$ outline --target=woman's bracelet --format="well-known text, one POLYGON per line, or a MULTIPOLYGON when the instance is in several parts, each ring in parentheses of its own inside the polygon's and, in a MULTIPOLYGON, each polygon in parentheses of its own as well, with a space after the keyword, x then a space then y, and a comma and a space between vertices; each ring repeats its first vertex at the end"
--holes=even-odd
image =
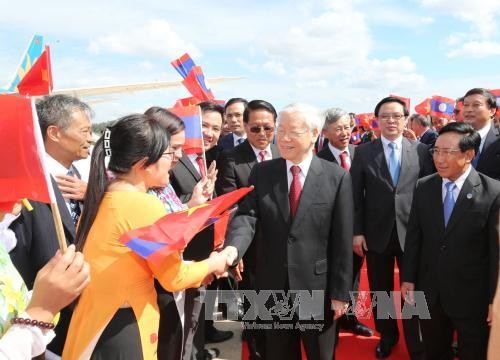
POLYGON ((56 326, 52 323, 50 323, 27 318, 25 318, 15 317, 11 319, 11 324, 15 324, 26 325, 35 326, 44 329, 52 329, 56 326))

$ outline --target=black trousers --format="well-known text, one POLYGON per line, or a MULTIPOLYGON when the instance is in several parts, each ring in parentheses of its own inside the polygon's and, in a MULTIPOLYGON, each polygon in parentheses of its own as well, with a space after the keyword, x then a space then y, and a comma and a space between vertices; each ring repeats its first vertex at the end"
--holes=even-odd
POLYGON ((455 329, 458 334, 458 355, 460 360, 477 360, 486 359, 489 328, 485 318, 481 317, 466 317, 460 318, 447 315, 440 303, 439 300, 430 308, 431 319, 427 319, 421 320, 421 325, 422 333, 425 349, 425 355, 427 360, 453 359, 451 348, 455 329))
POLYGON ((138 360, 143 359, 142 349, 138 324, 132 308, 120 308, 115 314, 101 335, 91 356, 90 360, 138 360))
MULTIPOLYGON (((402 268, 403 254, 397 235, 396 227, 394 227, 389 244, 383 253, 376 253, 369 250, 366 254, 367 268, 370 290, 384 292, 389 296, 391 291, 394 291, 394 271, 395 261, 397 262, 398 268, 402 268)), ((403 329, 409 355, 411 359, 423 359, 424 348, 421 339, 419 321, 417 317, 409 319, 403 319, 403 329)), ((399 332, 396 318, 391 318, 385 319, 377 317, 377 305, 373 305, 373 311, 376 329, 381 335, 381 341, 390 344, 397 342, 399 338, 399 332)), ((391 310, 395 306, 391 297, 391 310)))

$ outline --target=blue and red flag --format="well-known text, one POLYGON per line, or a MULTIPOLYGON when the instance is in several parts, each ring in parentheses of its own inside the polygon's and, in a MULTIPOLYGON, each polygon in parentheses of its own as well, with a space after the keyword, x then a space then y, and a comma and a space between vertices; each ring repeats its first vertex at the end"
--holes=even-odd
POLYGON ((187 106, 183 107, 176 107, 167 109, 178 116, 183 120, 185 127, 185 133, 186 139, 185 143, 183 147, 183 151, 187 154, 198 154, 203 152, 203 144, 202 123, 201 112, 199 106, 187 106))
POLYGON ((227 210, 253 189, 253 187, 244 187, 216 198, 208 202, 183 211, 169 214, 164 216, 153 224, 149 226, 137 229, 124 234, 120 237, 119 241, 131 249, 140 256, 147 260, 157 264, 162 262, 165 258, 174 252, 183 250, 196 234, 202 230, 211 218, 217 217, 221 220, 228 218, 229 214, 227 210))
POLYGON ((380 130, 379 122, 377 118, 373 118, 370 122, 370 125, 371 129, 376 130, 380 130))
POLYGON ((497 106, 496 116, 500 116, 500 89, 494 89, 489 91, 496 96, 496 100, 497 106))
POLYGON ((358 131, 353 131, 351 135, 350 143, 356 145, 360 143, 361 141, 361 133, 358 131))
POLYGON ((180 57, 179 58, 172 61, 171 63, 173 66, 177 71, 184 79, 186 78, 193 67, 196 66, 189 54, 186 53, 180 57))
POLYGON ((450 119, 452 118, 454 114, 455 100, 450 98, 434 95, 430 101, 430 115, 433 116, 450 119))
POLYGON ((209 101, 214 99, 214 96, 211 90, 207 88, 204 82, 204 78, 203 73, 200 67, 196 66, 191 69, 191 70, 182 82, 183 84, 193 96, 203 101, 209 101))

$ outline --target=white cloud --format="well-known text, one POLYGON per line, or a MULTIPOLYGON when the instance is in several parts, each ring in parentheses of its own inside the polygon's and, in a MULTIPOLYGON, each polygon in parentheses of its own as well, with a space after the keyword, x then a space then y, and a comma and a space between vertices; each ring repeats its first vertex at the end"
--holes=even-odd
POLYGON ((273 74, 278 75, 285 75, 287 72, 284 66, 281 62, 273 60, 269 60, 263 64, 263 68, 273 74))
POLYGON ((447 56, 451 58, 461 56, 476 58, 484 58, 489 56, 493 56, 500 55, 500 42, 488 41, 471 41, 465 43, 459 48, 452 50, 447 53, 447 56))
POLYGON ((200 51, 192 44, 180 37, 168 22, 164 20, 151 20, 143 26, 133 27, 124 31, 120 31, 116 33, 103 36, 91 41, 89 45, 89 50, 94 53, 101 53, 105 52, 129 55, 150 56, 159 56, 169 58, 175 58, 187 52, 194 57, 199 57, 200 51))

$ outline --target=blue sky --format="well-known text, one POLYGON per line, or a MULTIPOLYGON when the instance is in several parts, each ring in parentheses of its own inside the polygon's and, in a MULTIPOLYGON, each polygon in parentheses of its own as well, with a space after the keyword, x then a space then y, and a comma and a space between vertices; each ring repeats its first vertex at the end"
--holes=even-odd
MULTIPOLYGON (((378 100, 390 93, 410 97, 413 105, 434 94, 456 98, 472 87, 500 88, 500 40, 500 1, 484 0, 479 3, 468 0, 419 0, 397 1, 388 0, 314 1, 144 1, 110 0, 65 1, 55 0, 43 2, 29 0, 18 3, 7 0, 0 0, 0 84, 9 82, 29 39, 35 33, 43 34, 51 50, 55 89, 181 79, 168 62, 188 51, 208 76, 244 76, 242 80, 213 85, 212 89, 217 98, 226 99, 234 96, 268 100, 279 109, 292 102, 304 101, 323 109, 335 106, 359 113, 371 111, 378 100)), ((177 88, 98 98, 92 102, 97 122, 111 120, 132 112, 141 112, 153 105, 169 107, 180 97, 189 96, 185 89, 177 88)))

